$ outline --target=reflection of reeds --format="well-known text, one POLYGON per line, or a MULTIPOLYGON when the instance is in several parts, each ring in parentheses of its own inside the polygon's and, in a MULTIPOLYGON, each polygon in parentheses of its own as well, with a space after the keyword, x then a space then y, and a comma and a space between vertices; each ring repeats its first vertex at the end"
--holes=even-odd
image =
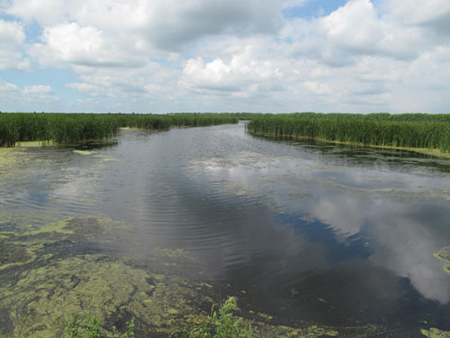
POLYGON ((37 141, 51 141, 60 145, 76 144, 82 141, 108 138, 118 133, 120 127, 124 127, 161 130, 166 130, 173 126, 204 126, 238 122, 238 118, 223 114, 193 114, 159 115, 117 114, 58 114, 0 113, 0 146, 14 146, 16 142, 37 141))
POLYGON ((443 152, 450 152, 450 114, 435 115, 419 114, 404 114, 392 115, 384 113, 363 115, 359 114, 320 114, 306 113, 304 114, 297 114, 257 118, 251 121, 247 126, 247 130, 253 134, 280 137, 301 138, 322 139, 332 141, 354 143, 366 145, 437 149, 443 152))

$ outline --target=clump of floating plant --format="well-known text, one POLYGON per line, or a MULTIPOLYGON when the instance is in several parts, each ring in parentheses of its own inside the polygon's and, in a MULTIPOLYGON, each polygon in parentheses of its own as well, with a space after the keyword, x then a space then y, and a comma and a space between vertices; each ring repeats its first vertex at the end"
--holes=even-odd
POLYGON ((158 130, 166 130, 174 126, 205 126, 239 122, 238 118, 228 114, 181 114, 155 115, 149 114, 145 115, 135 114, 43 114, 21 113, 1 113, 0 118, 0 147, 10 147, 19 142, 38 141, 60 145, 71 145, 90 140, 98 140, 108 138, 117 134, 121 128, 125 127, 158 130))
POLYGON ((448 273, 450 273, 450 246, 446 246, 448 247, 443 247, 438 253, 434 254, 434 256, 441 260, 444 266, 444 271, 448 273))
POLYGON ((247 125, 247 129, 251 134, 278 137, 284 137, 296 139, 304 138, 317 139, 366 145, 432 149, 437 149, 443 152, 450 152, 450 114, 441 115, 413 114, 400 114, 396 115, 384 114, 322 114, 306 113, 304 114, 280 115, 254 119, 247 125))
POLYGON ((435 338, 449 338, 450 336, 450 332, 448 331, 442 331, 438 329, 434 328, 430 328, 430 330, 424 330, 426 329, 421 330, 421 332, 424 337, 435 338))

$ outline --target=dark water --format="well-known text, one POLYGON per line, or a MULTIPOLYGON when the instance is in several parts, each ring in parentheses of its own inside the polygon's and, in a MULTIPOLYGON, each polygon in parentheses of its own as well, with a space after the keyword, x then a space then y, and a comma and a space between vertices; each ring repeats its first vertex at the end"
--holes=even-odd
POLYGON ((28 149, 24 152, 31 158, 18 179, 12 176, 10 183, 1 186, 0 207, 2 211, 34 210, 36 215, 48 212, 71 215, 102 215, 134 225, 119 243, 99 244, 98 250, 125 256, 132 253, 144 262, 155 247, 183 249, 197 259, 182 271, 188 276, 230 285, 232 290, 241 290, 246 306, 271 315, 284 323, 299 319, 322 325, 341 327, 374 324, 389 328, 394 336, 421 336, 420 329, 433 327, 448 331, 450 327, 450 274, 444 271, 444 262, 433 255, 450 244, 450 160, 403 151, 355 148, 344 146, 269 140, 253 137, 245 133, 244 124, 202 128, 176 129, 159 133, 123 129, 115 144, 82 154, 69 149, 28 149))

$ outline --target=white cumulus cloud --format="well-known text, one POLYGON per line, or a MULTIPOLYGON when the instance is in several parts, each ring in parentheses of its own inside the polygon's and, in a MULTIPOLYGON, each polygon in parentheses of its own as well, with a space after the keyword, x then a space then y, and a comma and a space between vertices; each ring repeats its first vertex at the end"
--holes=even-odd
POLYGON ((83 65, 95 67, 132 67, 146 62, 142 58, 136 57, 121 48, 120 43, 118 43, 110 36, 104 34, 102 30, 92 26, 82 26, 76 22, 68 23, 66 22, 45 28, 42 37, 43 42, 34 44, 30 51, 43 65, 83 65))
POLYGON ((276 82, 284 76, 280 71, 271 61, 258 59, 252 50, 252 46, 247 46, 243 52, 232 56, 229 62, 226 62, 220 58, 207 62, 201 58, 191 59, 186 62, 180 83, 184 86, 192 90, 201 91, 224 91, 236 94, 239 96, 249 96, 255 93, 259 88, 270 89, 272 81, 276 82))
POLYGON ((168 107, 167 102, 200 110, 222 110, 228 109, 279 112, 304 110, 362 112, 380 111, 403 112, 419 111, 442 112, 450 106, 448 78, 448 48, 450 4, 447 0, 420 1, 416 0, 349 0, 342 6, 328 13, 285 18, 282 13, 308 5, 305 9, 316 4, 311 0, 189 0, 185 1, 163 0, 7 0, 0 7, 9 19, 0 19, 0 71, 69 68, 77 78, 68 80, 65 87, 78 91, 81 98, 111 100, 111 106, 131 111, 145 106, 144 102, 159 102, 158 107, 168 107))
POLYGON ((0 70, 26 70, 29 66, 29 61, 26 57, 24 51, 25 35, 23 25, 17 22, 11 22, 0 19, 0 70))
POLYGON ((0 101, 2 104, 0 110, 5 111, 34 111, 49 110, 58 99, 55 95, 51 87, 46 85, 37 85, 27 86, 22 88, 14 84, 0 80, 0 101))

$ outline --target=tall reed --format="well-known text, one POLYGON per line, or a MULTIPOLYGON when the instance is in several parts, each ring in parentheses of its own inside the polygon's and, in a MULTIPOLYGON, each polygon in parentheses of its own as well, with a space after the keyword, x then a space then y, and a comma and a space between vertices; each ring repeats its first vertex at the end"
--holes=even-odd
POLYGON ((291 117, 285 115, 254 119, 247 126, 247 130, 252 134, 278 137, 301 138, 319 139, 368 145, 419 148, 438 149, 442 152, 450 152, 450 125, 447 121, 448 115, 431 115, 429 120, 426 120, 427 115, 406 114, 397 116, 386 114, 355 115, 349 114, 323 114, 313 115, 309 114, 303 115, 296 114, 291 117))
POLYGON ((166 130, 175 126, 204 126, 238 122, 238 118, 227 114, 189 114, 149 115, 131 114, 47 114, 25 113, 0 113, 0 147, 14 146, 16 142, 35 141, 51 141, 60 145, 77 144, 84 141, 109 138, 117 134, 121 127, 127 127, 158 130, 166 130))

